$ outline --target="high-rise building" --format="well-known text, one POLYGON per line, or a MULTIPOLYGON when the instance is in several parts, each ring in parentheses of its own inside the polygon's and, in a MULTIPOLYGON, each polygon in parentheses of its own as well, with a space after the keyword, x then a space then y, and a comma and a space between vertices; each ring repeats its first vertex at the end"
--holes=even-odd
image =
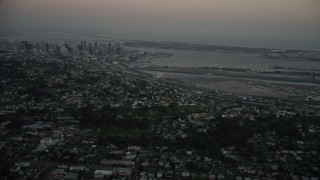
POLYGON ((32 51, 31 50, 33 49, 33 45, 29 43, 27 42, 29 41, 21 41, 21 43, 25 46, 26 50, 32 51))
POLYGON ((46 52, 49 52, 50 50, 50 46, 47 42, 45 45, 46 49, 46 52))
POLYGON ((86 49, 87 47, 87 43, 84 39, 84 44, 83 48, 86 49))
POLYGON ((122 54, 123 56, 124 48, 124 47, 122 43, 117 43, 117 55, 121 56, 122 54))
POLYGON ((63 47, 59 45, 56 45, 56 54, 62 55, 63 53, 63 47))
POLYGON ((113 55, 113 48, 112 43, 108 43, 108 47, 107 51, 108 55, 113 55))
POLYGON ((89 54, 93 54, 94 50, 93 46, 90 42, 88 45, 89 54))
POLYGON ((85 50, 87 45, 87 44, 85 40, 82 40, 81 43, 81 48, 78 49, 80 50, 85 50))

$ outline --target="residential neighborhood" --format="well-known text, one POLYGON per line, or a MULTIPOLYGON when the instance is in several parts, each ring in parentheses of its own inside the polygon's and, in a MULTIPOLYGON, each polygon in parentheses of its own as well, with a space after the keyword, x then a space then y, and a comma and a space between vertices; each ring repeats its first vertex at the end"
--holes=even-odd
POLYGON ((122 179, 232 179, 241 180, 274 179, 317 180, 320 176, 319 164, 320 158, 320 138, 319 105, 317 100, 311 99, 304 103, 271 97, 255 96, 203 89, 167 79, 160 79, 137 68, 138 64, 145 64, 145 59, 171 55, 161 52, 147 52, 126 48, 121 41, 102 42, 72 41, 4 41, 0 42, 0 163, 0 179, 122 179))

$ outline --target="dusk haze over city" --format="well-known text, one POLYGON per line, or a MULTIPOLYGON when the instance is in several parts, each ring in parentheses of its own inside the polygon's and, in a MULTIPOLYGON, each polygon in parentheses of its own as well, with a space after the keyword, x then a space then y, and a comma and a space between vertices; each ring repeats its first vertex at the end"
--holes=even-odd
POLYGON ((53 32, 62 32, 66 29, 71 29, 75 32, 110 32, 116 37, 128 39, 165 40, 172 40, 224 45, 259 47, 270 47, 274 46, 294 48, 306 48, 319 49, 320 33, 319 9, 320 4, 319 0, 212 0, 180 0, 168 1, 132 0, 128 1, 110 0, 27 0, 4 0, 1 5, 1 13, 2 25, 0 30, 31 31, 42 29, 53 32))
POLYGON ((314 0, 11 0, 0 0, 0 180, 146 180, 320 180, 320 0, 314 0))

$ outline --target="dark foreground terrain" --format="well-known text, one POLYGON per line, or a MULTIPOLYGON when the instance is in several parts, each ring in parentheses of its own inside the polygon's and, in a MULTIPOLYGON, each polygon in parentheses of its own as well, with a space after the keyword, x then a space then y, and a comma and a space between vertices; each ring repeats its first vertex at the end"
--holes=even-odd
POLYGON ((135 68, 136 62, 151 55, 150 54, 127 49, 119 42, 111 42, 103 44, 91 42, 12 42, 2 41, 1 45, 0 58, 0 135, 0 177, 6 179, 165 179, 316 179, 320 176, 319 165, 320 144, 319 139, 320 134, 318 92, 317 86, 304 87, 317 82, 316 78, 313 82, 306 82, 299 76, 291 76, 289 80, 282 77, 268 74, 254 75, 250 72, 232 70, 173 68, 135 68), (210 87, 210 83, 200 82, 211 76, 219 76, 213 80, 227 83, 210 87), (251 87, 242 87, 244 92, 232 91, 231 81, 251 87), (290 81, 294 87, 290 93, 289 86, 280 86, 280 81, 290 81), (181 78, 182 75, 194 78, 193 83, 187 78, 181 78), (308 98, 302 95, 305 91, 311 94, 308 98), (267 94, 268 89, 275 89, 271 95, 267 94), (251 78, 253 83, 242 84, 251 78))

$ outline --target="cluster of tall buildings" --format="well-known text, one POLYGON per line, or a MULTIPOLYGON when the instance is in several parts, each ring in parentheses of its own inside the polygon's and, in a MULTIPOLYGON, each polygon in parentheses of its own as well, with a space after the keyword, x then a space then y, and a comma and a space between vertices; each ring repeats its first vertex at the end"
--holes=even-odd
POLYGON ((11 41, 4 40, 0 42, 0 50, 9 51, 29 51, 35 53, 53 53, 58 54, 63 56, 74 55, 86 55, 109 56, 124 56, 125 49, 122 43, 117 41, 111 42, 105 44, 96 42, 88 42, 83 39, 80 43, 75 43, 70 41, 66 41, 62 43, 51 43, 43 41, 38 42, 20 41, 15 41, 11 42, 11 41))
POLYGON ((106 44, 100 44, 97 42, 91 43, 87 43, 87 41, 83 40, 79 46, 78 44, 78 50, 83 53, 86 53, 96 55, 115 55, 122 56, 125 50, 123 44, 117 41, 112 43, 110 42, 106 44))

